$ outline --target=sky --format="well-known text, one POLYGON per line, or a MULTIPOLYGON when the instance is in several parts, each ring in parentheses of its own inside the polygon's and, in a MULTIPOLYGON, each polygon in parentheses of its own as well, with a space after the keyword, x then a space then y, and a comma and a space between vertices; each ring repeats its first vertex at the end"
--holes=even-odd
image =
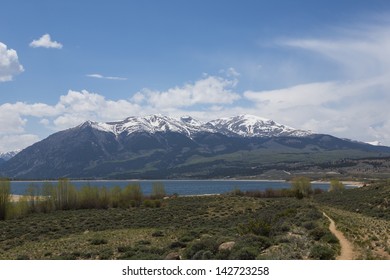
POLYGON ((0 153, 24 148, 58 131, 79 125, 87 120, 103 122, 120 120, 130 116, 160 114, 176 117, 188 115, 203 121, 242 114, 251 114, 297 128, 365 142, 377 141, 390 146, 390 2, 386 0, 329 0, 323 1, 301 0, 212 0, 164 0, 114 0, 108 1, 22 0, 0 1, 1 16, 0 23, 0 153))

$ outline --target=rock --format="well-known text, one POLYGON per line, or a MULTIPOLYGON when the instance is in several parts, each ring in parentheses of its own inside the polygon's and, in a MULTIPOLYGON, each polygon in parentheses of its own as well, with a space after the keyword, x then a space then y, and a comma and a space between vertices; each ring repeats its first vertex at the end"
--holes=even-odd
POLYGON ((226 250, 230 250, 228 251, 232 250, 233 246, 234 248, 235 242, 233 241, 229 241, 231 242, 227 242, 220 244, 220 245, 218 249, 219 251, 226 250))
POLYGON ((180 260, 181 258, 179 253, 177 252, 172 252, 168 254, 165 258, 165 260, 180 260))

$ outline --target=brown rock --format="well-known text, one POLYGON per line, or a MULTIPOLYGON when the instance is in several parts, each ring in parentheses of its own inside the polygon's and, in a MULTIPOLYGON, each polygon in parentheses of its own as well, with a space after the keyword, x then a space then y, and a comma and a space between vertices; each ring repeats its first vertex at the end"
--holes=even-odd
POLYGON ((227 242, 220 244, 220 245, 218 249, 219 251, 224 250, 230 250, 228 251, 232 250, 233 246, 234 248, 235 242, 233 241, 229 241, 231 242, 227 242))
POLYGON ((180 260, 181 258, 179 253, 177 252, 172 252, 168 254, 165 258, 165 260, 180 260))

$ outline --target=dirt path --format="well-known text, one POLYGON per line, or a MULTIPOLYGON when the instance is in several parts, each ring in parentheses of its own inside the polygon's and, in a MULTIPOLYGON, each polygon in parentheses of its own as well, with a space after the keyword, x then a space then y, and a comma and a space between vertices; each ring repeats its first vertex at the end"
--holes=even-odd
POLYGON ((354 254, 353 245, 346 239, 344 235, 341 231, 337 230, 335 223, 324 211, 323 213, 324 216, 329 219, 330 223, 329 229, 339 240, 341 248, 341 254, 335 259, 342 260, 353 260, 354 258, 354 254))

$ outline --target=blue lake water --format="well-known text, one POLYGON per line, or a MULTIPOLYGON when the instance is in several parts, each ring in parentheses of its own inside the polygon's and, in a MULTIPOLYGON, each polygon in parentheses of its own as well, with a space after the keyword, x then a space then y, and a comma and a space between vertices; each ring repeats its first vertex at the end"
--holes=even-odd
MULTIPOLYGON (((168 195, 174 194, 185 195, 221 194, 226 193, 238 188, 242 191, 254 191, 256 190, 263 191, 267 189, 284 189, 292 187, 289 182, 281 181, 267 181, 245 180, 142 180, 138 181, 130 180, 118 180, 81 181, 76 181, 77 180, 70 182, 78 188, 87 185, 111 188, 115 186, 124 187, 129 184, 140 184, 143 194, 147 195, 151 194, 152 187, 153 183, 159 182, 163 183, 165 190, 168 195)), ((17 182, 11 182, 11 192, 14 194, 25 194, 28 187, 32 184, 37 186, 41 186, 46 182, 38 181, 19 181, 17 182)), ((312 185, 313 189, 317 188, 325 190, 329 190, 329 183, 316 183, 312 185)), ((54 185, 57 185, 57 181, 48 181, 54 185)))

